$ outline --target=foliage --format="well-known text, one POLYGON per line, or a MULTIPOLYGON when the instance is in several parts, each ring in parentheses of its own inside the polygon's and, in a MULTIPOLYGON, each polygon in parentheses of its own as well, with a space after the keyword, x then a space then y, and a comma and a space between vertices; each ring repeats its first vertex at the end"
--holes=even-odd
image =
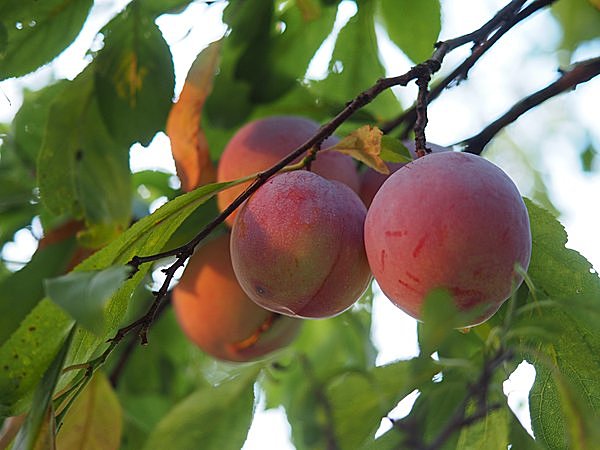
MULTIPOLYGON (((241 448, 259 401, 269 408, 283 407, 291 426, 291 438, 297 449, 344 449, 439 448, 592 449, 598 446, 600 407, 600 278, 580 254, 565 247, 567 235, 555 216, 528 200, 534 250, 525 283, 492 319, 464 333, 453 329, 459 315, 442 291, 431 294, 419 332, 420 356, 377 366, 371 318, 373 294, 370 288, 353 308, 337 317, 307 322, 292 346, 257 362, 233 365, 213 360, 185 339, 168 304, 159 312, 149 331, 149 347, 139 349, 132 333, 107 343, 120 328, 139 320, 152 300, 153 264, 138 264, 134 272, 125 266, 136 256, 148 256, 183 245, 217 215, 214 194, 236 183, 211 183, 224 145, 238 127, 251 119, 274 114, 298 114, 326 123, 385 74, 380 39, 383 34, 415 64, 430 58, 442 25, 440 1, 355 0, 357 11, 338 31, 333 29, 340 0, 252 0, 228 2, 222 16, 228 33, 199 54, 189 73, 180 98, 174 103, 174 65, 171 49, 154 20, 165 13, 178 14, 188 6, 189 0, 134 0, 101 28, 103 47, 89 52, 90 64, 72 80, 55 80, 35 91, 25 91, 22 105, 10 124, 1 124, 0 169, 0 249, 18 232, 40 222, 46 237, 72 219, 83 222, 82 230, 39 247, 29 262, 18 270, 0 264, 0 421, 10 433, 13 415, 28 414, 11 445, 17 449, 56 448, 131 449, 241 448), (173 187, 171 175, 155 171, 132 172, 128 161, 132 144, 148 145, 157 133, 167 130, 183 189, 173 187), (530 436, 509 407, 501 385, 523 359, 537 369, 529 404, 534 437, 530 436), (306 70, 325 40, 334 40, 326 77, 310 80, 306 70), (376 435, 382 421, 399 402, 419 393, 410 413, 402 419, 384 419, 389 429, 376 435), (152 203, 163 197, 169 201, 155 211, 152 203)), ((90 0, 7 0, 0 5, 0 79, 25 76, 51 61, 76 39, 93 5, 90 0)), ((381 171, 388 171, 383 161, 407 162, 408 151, 395 134, 382 137, 379 128, 402 113, 403 107, 389 88, 339 126, 343 139, 336 148, 381 171)), ((572 54, 581 44, 598 37, 599 11, 584 0, 560 0, 551 9, 564 33, 560 47, 572 54)), ((581 164, 590 172, 596 151, 590 146, 581 164)))

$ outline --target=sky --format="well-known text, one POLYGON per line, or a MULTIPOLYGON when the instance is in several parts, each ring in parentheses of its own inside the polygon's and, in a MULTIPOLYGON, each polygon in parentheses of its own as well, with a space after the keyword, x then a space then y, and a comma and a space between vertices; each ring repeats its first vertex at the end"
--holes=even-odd
MULTIPOLYGON (((596 79, 568 94, 526 114, 484 154, 505 170, 525 195, 533 188, 530 173, 522 170, 522 157, 514 144, 515 140, 535 152, 540 164, 539 170, 548 186, 552 200, 562 213, 560 219, 569 233, 568 246, 577 250, 589 259, 597 270, 600 266, 600 212, 596 205, 600 187, 600 173, 583 174, 579 166, 579 145, 588 137, 583 134, 581 124, 585 124, 596 133, 589 137, 600 147, 600 130, 594 122, 599 116, 600 80, 596 79), (550 131, 541 127, 550 120, 565 122, 550 131)), ((451 145, 474 134, 524 96, 554 80, 559 63, 553 50, 560 38, 560 30, 549 13, 545 12, 515 28, 473 69, 467 82, 444 93, 429 109, 428 140, 443 145, 451 145), (449 110, 454 120, 448 122, 449 110)), ((88 48, 101 45, 96 32, 129 0, 99 0, 77 41, 49 65, 21 79, 0 82, 0 122, 9 122, 20 106, 22 87, 39 88, 53 78, 73 78, 89 63, 88 48)), ((224 5, 215 4, 211 8, 197 2, 177 16, 161 16, 157 22, 171 48, 175 65, 177 95, 181 90, 188 70, 200 50, 223 35, 225 27, 219 19, 224 5)), ((387 301, 379 291, 375 299, 373 312, 374 330, 373 339, 379 351, 378 365, 418 355, 416 322, 387 301)), ((443 26, 440 40, 458 36, 478 28, 506 3, 499 0, 453 0, 443 2, 443 26)), ((272 448, 280 450, 293 449, 289 441, 289 426, 281 409, 258 413, 243 450, 254 450, 272 448)), ((168 138, 160 132, 147 149, 135 144, 130 152, 132 170, 161 169, 175 173, 168 138)), ((524 424, 528 425, 527 396, 535 375, 534 369, 524 362, 504 385, 509 402, 524 424)), ((388 75, 397 75, 406 72, 412 64, 387 38, 382 30, 377 30, 388 75)), ((26 262, 36 248, 37 240, 27 231, 22 231, 3 252, 3 259, 26 262)), ((308 75, 312 78, 322 78, 332 52, 333 36, 322 47, 311 64, 308 75)), ((336 24, 338 30, 356 12, 353 3, 345 0, 340 7, 336 24)), ((407 414, 416 397, 415 392, 390 414, 397 418, 407 414)), ((451 67, 468 54, 468 46, 446 57, 443 67, 451 67)), ((411 104, 417 91, 413 87, 394 91, 404 104, 411 104)), ((600 53, 600 41, 576 53, 575 60, 600 53)), ((259 402, 258 410, 264 410, 264 403, 259 402)), ((381 431, 390 426, 384 422, 381 431)))

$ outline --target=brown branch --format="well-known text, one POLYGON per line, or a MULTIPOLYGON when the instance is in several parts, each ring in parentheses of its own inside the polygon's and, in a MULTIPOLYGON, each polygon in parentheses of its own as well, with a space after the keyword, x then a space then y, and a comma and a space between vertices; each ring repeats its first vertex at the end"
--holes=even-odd
MULTIPOLYGON (((132 338, 128 340, 125 346, 122 350, 117 361, 111 371, 109 378, 112 386, 116 387, 121 377, 128 362, 138 345, 134 335, 132 338)), ((161 306, 156 313, 156 320, 166 310, 168 305, 170 304, 172 291, 169 291, 161 306)))
MULTIPOLYGON (((436 44, 440 46, 448 43, 454 48, 469 42, 475 42, 471 54, 449 74, 432 88, 427 99, 429 103, 439 97, 442 92, 453 83, 457 84, 468 77, 468 73, 476 63, 495 43, 518 23, 522 21, 537 11, 547 6, 557 0, 536 0, 524 9, 519 10, 526 1, 514 1, 510 3, 499 12, 485 25, 480 29, 466 35, 470 37, 469 41, 463 42, 459 38, 436 44)), ((405 139, 417 120, 418 101, 396 118, 387 122, 380 127, 383 132, 387 134, 399 126, 404 124, 404 130, 401 137, 405 139)))
POLYGON ((399 420, 388 418, 392 423, 394 428, 403 434, 403 445, 414 450, 439 450, 453 434, 473 424, 487 416, 491 412, 502 407, 500 403, 488 404, 488 396, 495 370, 505 362, 513 358, 513 351, 504 349, 500 349, 493 357, 485 361, 481 373, 476 381, 468 386, 468 390, 465 397, 444 426, 433 439, 430 443, 424 442, 421 425, 416 418, 410 415, 403 419, 399 420), (476 410, 467 415, 467 408, 475 400, 476 410))
POLYGON ((460 144, 464 146, 464 151, 476 154, 480 154, 484 148, 500 130, 513 122, 523 114, 547 100, 569 90, 573 89, 579 84, 586 82, 600 74, 600 56, 592 59, 587 60, 576 63, 567 70, 561 72, 559 79, 540 90, 519 101, 502 116, 490 124, 479 133, 472 137, 467 139, 460 144))
POLYGON ((465 427, 471 425, 481 419, 494 410, 502 406, 497 404, 488 405, 487 400, 490 386, 495 370, 505 362, 513 358, 513 354, 511 350, 500 349, 492 359, 487 360, 478 379, 474 384, 470 386, 467 395, 461 404, 442 430, 438 434, 431 443, 423 447, 423 450, 436 450, 442 448, 443 444, 455 433, 465 427), (467 417, 466 412, 469 403, 474 400, 477 402, 477 410, 467 417))

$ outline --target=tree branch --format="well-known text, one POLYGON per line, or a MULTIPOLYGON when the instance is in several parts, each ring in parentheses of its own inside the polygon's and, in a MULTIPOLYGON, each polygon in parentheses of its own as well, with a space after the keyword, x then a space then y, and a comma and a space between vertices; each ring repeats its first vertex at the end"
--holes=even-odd
MULTIPOLYGON (((449 45, 454 48, 472 41, 475 44, 470 55, 448 75, 431 89, 427 101, 429 103, 439 97, 442 92, 453 83, 457 84, 466 79, 470 70, 483 55, 503 36, 518 23, 522 21, 537 11, 547 6, 557 0, 536 0, 524 9, 520 10, 525 1, 514 1, 508 4, 480 29, 468 34, 463 37, 436 44, 436 46, 449 45), (471 38, 464 43, 464 37, 471 38)), ((384 124, 380 127, 383 132, 387 134, 399 126, 404 124, 404 130, 401 137, 405 139, 417 120, 418 101, 396 118, 384 124)))
POLYGON ((579 62, 573 65, 567 71, 561 71, 561 75, 559 79, 540 90, 519 101, 502 116, 490 124, 479 133, 472 137, 467 139, 460 144, 464 147, 464 151, 475 154, 481 154, 484 148, 500 130, 513 122, 523 114, 547 100, 561 93, 574 88, 579 84, 586 82, 600 74, 600 56, 592 59, 579 62))

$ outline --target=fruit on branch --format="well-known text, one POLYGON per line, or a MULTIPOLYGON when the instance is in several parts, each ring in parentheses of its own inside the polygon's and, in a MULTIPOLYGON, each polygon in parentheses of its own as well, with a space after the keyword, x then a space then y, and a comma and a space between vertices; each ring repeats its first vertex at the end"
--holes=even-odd
MULTIPOLYGON (((360 184, 359 195, 367 207, 369 207, 375 195, 383 183, 390 175, 383 174, 371 168, 368 168, 360 174, 360 184)), ((450 148, 431 143, 427 143, 427 147, 434 153, 450 151, 450 148)), ((414 140, 403 141, 413 158, 416 158, 415 149, 415 144, 414 140)), ((406 164, 404 163, 386 163, 390 170, 390 174, 393 173, 406 164)))
POLYGON ((264 308, 294 317, 317 318, 334 316, 349 308, 362 294, 370 281, 371 276, 364 249, 363 230, 366 209, 357 195, 345 185, 336 181, 330 181, 305 169, 274 176, 257 190, 240 209, 233 226, 231 240, 231 252, 234 271, 242 287, 251 299, 264 308))
MULTIPOLYGON (((316 134, 320 126, 315 122, 298 116, 273 116, 248 123, 236 132, 225 148, 219 162, 217 174, 217 182, 234 180, 268 169, 316 134)), ((310 169, 326 178, 341 181, 357 192, 359 188, 359 178, 352 158, 337 152, 326 152, 318 154, 310 169)), ((222 212, 250 183, 247 183, 219 192, 217 199, 219 208, 222 212)), ((321 144, 323 149, 334 145, 339 140, 334 137, 330 137, 321 144)), ((236 211, 226 219, 228 224, 232 225, 236 211)))
POLYGON ((515 263, 527 270, 531 253, 531 237, 527 209, 514 183, 500 168, 479 156, 463 153, 446 152, 427 155, 408 164, 391 175, 374 197, 365 222, 365 247, 373 274, 386 296, 400 308, 415 318, 419 318, 424 297, 434 288, 443 288, 451 293, 458 308, 464 311, 478 311, 477 316, 464 326, 471 326, 487 320, 522 282, 522 278, 515 270, 515 263))
POLYGON ((301 321, 282 316, 261 308, 251 301, 241 288, 235 277, 231 264, 229 245, 229 233, 218 237, 199 248, 191 258, 179 282, 173 291, 173 304, 178 322, 188 338, 205 352, 222 360, 242 362, 255 359, 289 344, 297 334, 301 321))

